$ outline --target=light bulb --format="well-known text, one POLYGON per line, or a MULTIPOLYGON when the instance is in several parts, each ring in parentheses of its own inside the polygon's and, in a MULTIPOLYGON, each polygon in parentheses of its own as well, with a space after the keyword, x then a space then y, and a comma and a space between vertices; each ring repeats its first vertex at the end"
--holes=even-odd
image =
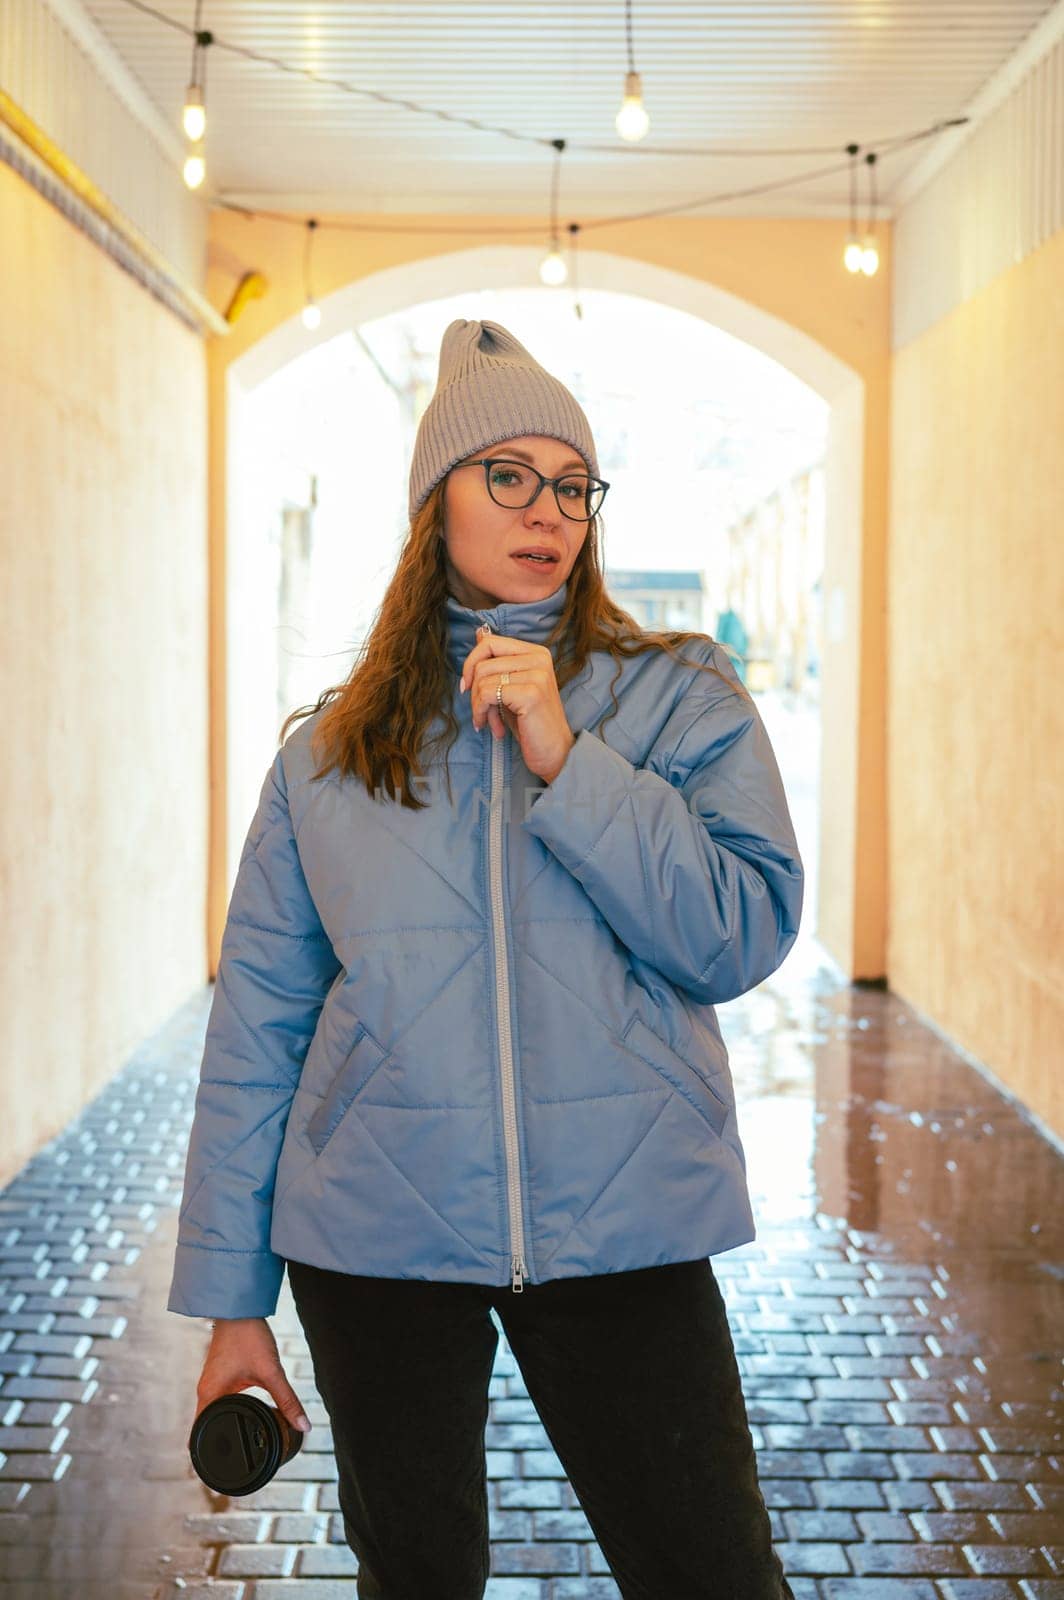
POLYGON ((848 271, 855 274, 862 269, 863 249, 852 237, 846 246, 844 254, 844 263, 848 271))
POLYGON ((308 300, 302 311, 302 321, 304 326, 310 330, 316 329, 320 325, 321 319, 320 307, 312 300, 308 300))
POLYGON ((183 126, 186 134, 192 141, 197 141, 203 137, 206 123, 206 116, 202 89, 194 83, 188 86, 183 113, 183 126))
POLYGON ((615 120, 615 124, 618 134, 628 142, 637 142, 645 136, 649 127, 649 118, 643 105, 642 99, 640 74, 636 72, 626 73, 624 96, 615 120))
POLYGON ((184 164, 183 173, 185 183, 191 189, 196 189, 202 184, 205 174, 205 161, 201 155, 193 154, 188 156, 184 164))
POLYGON ((873 276, 878 269, 879 259, 878 249, 872 236, 868 234, 863 243, 861 265, 861 270, 869 277, 873 276))
POLYGON ((540 263, 539 274, 542 282, 549 286, 558 286, 564 284, 568 275, 565 261, 555 244, 540 263))

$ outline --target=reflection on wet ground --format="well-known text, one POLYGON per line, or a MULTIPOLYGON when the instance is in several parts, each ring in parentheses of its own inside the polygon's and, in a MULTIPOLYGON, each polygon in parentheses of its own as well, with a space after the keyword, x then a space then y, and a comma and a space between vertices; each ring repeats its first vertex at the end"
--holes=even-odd
MULTIPOLYGON (((727 1300, 773 1533, 797 1600, 1061 1600, 1064 1595, 1064 1399, 1061 1368, 1064 1295, 1064 1161, 1058 1148, 982 1075, 885 988, 844 984, 804 930, 778 974, 718 1013, 733 1068, 759 1239, 713 1260, 727 1300)), ((209 992, 175 1018, 0 1197, 0 1597, 4 1600, 332 1600, 356 1594, 354 1558, 342 1540, 328 1425, 286 1283, 274 1327, 283 1360, 316 1425, 302 1450, 260 1494, 237 1500, 216 1496, 194 1477, 185 1449, 208 1328, 165 1312, 178 1202, 209 992)), ((494 1552, 486 1600, 590 1600, 619 1594, 500 1336, 487 1438, 494 1552)), ((808 821, 796 779, 798 835, 808 821)))
MULTIPOLYGON (((1060 1333, 1064 1300, 1064 1164, 1058 1151, 987 1080, 884 989, 843 985, 804 937, 774 979, 719 1013, 733 1068, 759 1232, 756 1242, 713 1259, 726 1295, 775 1538, 798 1600, 991 1600, 1064 1595, 1064 1422, 1060 1333)), ((310 1364, 286 1284, 274 1327, 283 1358, 316 1423, 304 1449, 261 1494, 236 1501, 213 1495, 193 1475, 184 1449, 207 1327, 164 1311, 184 1156, 208 995, 180 1015, 0 1197, 0 1569, 5 1600, 167 1600, 212 1595, 238 1600, 355 1596, 354 1561, 340 1529, 327 1418, 312 1389, 310 1364)), ((494 1541, 488 1600, 576 1600, 617 1593, 579 1506, 541 1429, 505 1340, 500 1341, 487 1439, 494 1541)))

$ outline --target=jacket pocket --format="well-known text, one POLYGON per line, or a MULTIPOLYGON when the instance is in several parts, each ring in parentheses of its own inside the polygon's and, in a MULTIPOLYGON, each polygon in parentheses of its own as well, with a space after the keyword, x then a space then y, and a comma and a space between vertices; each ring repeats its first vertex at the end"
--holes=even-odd
POLYGON ((622 1045, 652 1068, 693 1106, 719 1137, 732 1108, 701 1073, 678 1054, 636 1016, 628 1023, 620 1037, 622 1045))
POLYGON ((307 1122, 305 1134, 316 1155, 320 1155, 348 1109, 366 1085, 390 1052, 385 1051, 360 1023, 355 1039, 344 1063, 336 1075, 328 1091, 307 1122))

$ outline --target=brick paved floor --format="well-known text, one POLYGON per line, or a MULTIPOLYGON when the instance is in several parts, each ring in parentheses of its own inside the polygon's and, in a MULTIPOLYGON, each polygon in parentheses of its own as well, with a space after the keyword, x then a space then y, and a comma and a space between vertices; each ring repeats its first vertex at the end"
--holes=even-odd
MULTIPOLYGON (((719 1012, 735 1075, 759 1230, 757 1242, 713 1259, 726 1296, 777 1547, 800 1600, 1064 1600, 1064 1434, 1060 1334, 1064 1321, 1064 1162, 1054 1144, 904 1005, 880 989, 843 986, 803 938, 774 979, 719 1012)), ((0 1196, 0 1595, 3 1600, 355 1600, 354 1560, 340 1532, 329 1431, 286 1283, 273 1325, 284 1361, 316 1424, 303 1450, 260 1495, 231 1501, 210 1493, 193 1474, 184 1450, 208 1329, 164 1310, 208 993, 202 994, 136 1056, 108 1087, 0 1196)), ((618 1592, 531 1404, 501 1333, 487 1436, 494 1561, 487 1600, 595 1600, 618 1592)))

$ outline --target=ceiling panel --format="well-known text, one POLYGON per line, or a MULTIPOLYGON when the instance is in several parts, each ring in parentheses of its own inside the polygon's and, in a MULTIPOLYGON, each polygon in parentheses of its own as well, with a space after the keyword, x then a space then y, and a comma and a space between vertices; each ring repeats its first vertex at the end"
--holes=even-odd
MULTIPOLYGON (((901 142, 964 110, 1016 54, 1058 0, 644 0, 632 6, 634 51, 652 127, 643 143, 627 147, 613 129, 627 64, 624 0, 541 0, 534 4, 503 0, 298 3, 294 0, 204 0, 202 22, 220 41, 207 52, 207 197, 278 210, 418 211, 549 214, 554 152, 534 140, 567 139, 558 188, 560 224, 703 200, 682 214, 844 215, 850 188, 844 148, 849 141, 877 149, 877 190, 884 205, 941 135, 901 142), (229 52, 223 41, 316 73, 528 136, 528 142, 353 94, 229 52), (744 193, 800 177, 804 180, 777 192, 744 193), (711 154, 675 153, 710 146, 711 154)), ((190 37, 123 0, 67 0, 86 11, 166 121, 178 131, 192 54, 190 37)), ((190 31, 194 0, 151 0, 156 13, 190 31)))

